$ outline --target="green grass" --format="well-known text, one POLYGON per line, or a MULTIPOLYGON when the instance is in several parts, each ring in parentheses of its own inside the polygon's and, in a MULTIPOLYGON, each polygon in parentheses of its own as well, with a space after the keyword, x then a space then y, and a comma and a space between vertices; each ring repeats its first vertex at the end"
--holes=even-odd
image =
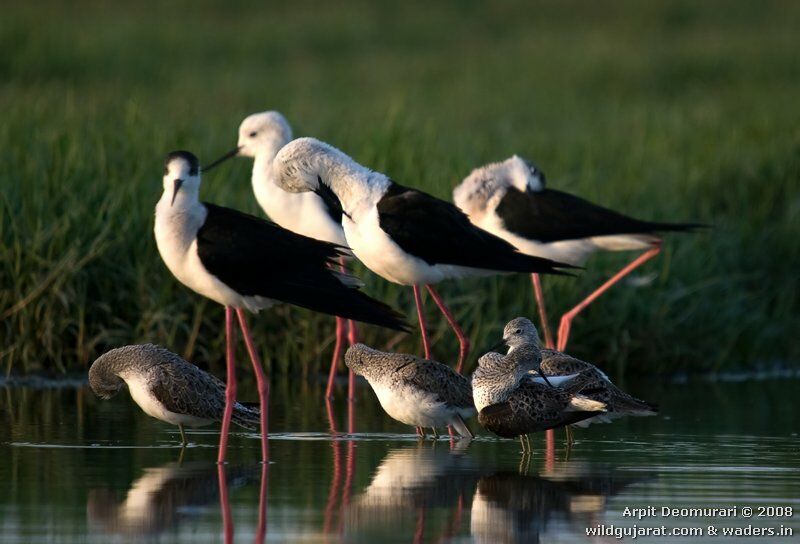
MULTIPOLYGON (((6 4, 0 24, 0 366, 3 373, 82 371, 100 351, 125 343, 152 341, 218 366, 222 355, 222 309, 179 286, 161 263, 152 236, 152 210, 160 194, 162 158, 170 150, 186 147, 207 161, 234 145, 238 123, 246 114, 270 108, 285 112, 299 135, 314 135, 343 149, 360 162, 443 198, 473 167, 517 153, 536 160, 552 185, 646 219, 712 222, 712 232, 669 237, 663 255, 640 273, 658 273, 652 286, 618 288, 590 308, 574 325, 570 352, 601 362, 614 373, 741 368, 763 363, 800 361, 800 272, 800 59, 797 46, 800 6, 794 2, 630 2, 405 3, 391 8, 366 1, 347 4, 169 2, 6 4)), ((259 343, 272 370, 314 372, 327 363, 332 342, 333 319, 280 306, 253 319, 259 343)), ((443 284, 442 289, 479 350, 496 337, 505 321, 520 314, 535 315, 529 280, 521 276, 443 284)), ((595 256, 579 279, 545 279, 552 314, 561 313, 632 255, 595 256)), ((241 159, 204 179, 205 199, 259 214, 249 186, 249 162, 241 159)), ((370 293, 413 314, 409 293, 359 270, 370 293)), ((457 352, 455 339, 430 305, 438 358, 451 363, 457 352)), ((419 351, 418 339, 366 328, 367 343, 419 351)))

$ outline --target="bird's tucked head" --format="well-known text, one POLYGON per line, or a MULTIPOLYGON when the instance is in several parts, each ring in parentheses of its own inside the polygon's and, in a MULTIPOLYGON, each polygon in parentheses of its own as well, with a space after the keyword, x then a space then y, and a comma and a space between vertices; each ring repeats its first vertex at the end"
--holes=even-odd
POLYGON ((261 153, 277 153, 281 148, 292 140, 292 130, 286 118, 280 113, 276 111, 267 111, 253 114, 245 118, 240 125, 238 133, 238 156, 253 157, 261 153))
POLYGON ((540 191, 545 188, 546 180, 544 173, 532 162, 516 155, 505 161, 509 180, 519 191, 524 192, 528 190, 535 191, 540 191))
POLYGON ((166 158, 164 167, 163 186, 165 194, 169 195, 171 205, 175 205, 176 201, 190 201, 199 199, 200 173, 199 161, 195 155, 187 151, 180 150, 169 153, 166 158))
POLYGON ((125 383, 118 375, 118 355, 114 349, 95 360, 89 370, 89 383, 90 387, 95 394, 106 401, 116 395, 125 383))

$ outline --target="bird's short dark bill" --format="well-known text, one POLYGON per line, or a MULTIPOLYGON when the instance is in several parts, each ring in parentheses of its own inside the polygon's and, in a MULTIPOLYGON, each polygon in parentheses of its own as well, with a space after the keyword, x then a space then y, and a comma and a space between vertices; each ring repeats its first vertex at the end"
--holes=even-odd
POLYGON ((494 352, 501 348, 506 346, 505 340, 501 338, 501 340, 490 347, 488 351, 490 352, 494 352))
POLYGON ((238 155, 238 154, 242 146, 237 146, 237 147, 229 151, 214 161, 210 164, 201 168, 204 173, 209 171, 227 160, 238 155))
POLYGON ((178 192, 180 189, 184 181, 183 179, 175 179, 174 182, 174 189, 171 201, 171 206, 173 205, 178 192))

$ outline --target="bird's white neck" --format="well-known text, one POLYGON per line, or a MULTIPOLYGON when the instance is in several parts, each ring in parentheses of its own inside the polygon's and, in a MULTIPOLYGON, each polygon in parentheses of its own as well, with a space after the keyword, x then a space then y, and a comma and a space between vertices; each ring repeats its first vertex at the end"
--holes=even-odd
POLYGON ((320 177, 323 183, 327 184, 340 200, 344 212, 357 221, 359 214, 372 208, 391 185, 391 181, 383 174, 369 170, 351 160, 351 164, 331 162, 320 167, 320 177))

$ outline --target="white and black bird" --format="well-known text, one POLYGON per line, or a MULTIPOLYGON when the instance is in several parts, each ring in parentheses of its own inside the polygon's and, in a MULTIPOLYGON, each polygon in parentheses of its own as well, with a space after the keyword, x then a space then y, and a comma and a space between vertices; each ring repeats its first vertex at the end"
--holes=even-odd
MULTIPOLYGON (((346 247, 346 241, 341 222, 341 207, 331 207, 319 196, 313 192, 293 193, 281 189, 274 181, 272 165, 275 157, 281 148, 292 140, 292 129, 284 116, 278 111, 267 111, 249 115, 239 125, 237 146, 203 169, 205 173, 229 158, 237 156, 253 158, 252 188, 258 204, 270 219, 280 226, 298 234, 346 247)), ((338 363, 341 358, 348 332, 351 345, 357 341, 356 323, 336 317, 336 339, 325 397, 331 397, 338 363)), ((340 268, 344 268, 344 255, 340 259, 340 268)), ((353 399, 354 391, 350 386, 349 398, 353 399)))
MULTIPOLYGON (((183 446, 188 445, 183 426, 203 426, 222 421, 225 408, 225 384, 215 377, 164 348, 151 344, 122 346, 107 352, 94 361, 89 370, 89 385, 93 392, 102 399, 111 399, 126 385, 133 400, 147 415, 179 427, 183 446)), ((237 402, 233 405, 232 422, 249 430, 257 430, 260 419, 260 409, 237 402)))
POLYGON ((163 180, 164 192, 156 207, 155 222, 155 237, 162 259, 176 278, 192 290, 225 306, 227 346, 227 401, 221 436, 219 460, 224 460, 230 416, 235 396, 235 370, 233 358, 233 310, 235 310, 256 375, 262 409, 262 455, 266 459, 266 405, 268 386, 246 322, 245 310, 256 312, 281 301, 312 310, 399 330, 406 330, 402 317, 389 307, 357 290, 359 282, 354 278, 330 268, 344 252, 340 246, 299 235, 265 220, 230 209, 199 201, 200 171, 198 159, 188 151, 177 151, 167 155, 163 180))
POLYGON ((342 209, 342 221, 347 242, 356 257, 373 272, 394 283, 413 286, 422 332, 426 358, 431 358, 421 305, 420 286, 425 285, 459 338, 460 352, 457 368, 460 372, 469 349, 469 341, 432 286, 442 280, 503 272, 525 272, 560 273, 561 264, 550 260, 522 254, 507 242, 471 224, 467 216, 452 204, 417 190, 397 184, 384 175, 359 164, 340 150, 313 138, 299 138, 284 146, 274 160, 275 181, 280 187, 293 192, 313 191, 342 209))
POLYGON ((345 357, 346 365, 357 374, 366 378, 387 414, 397 421, 416 427, 418 434, 424 436, 424 428, 431 428, 436 438, 436 427, 452 426, 463 437, 472 439, 474 435, 465 421, 476 414, 469 381, 450 367, 435 361, 421 359, 412 355, 382 352, 360 343, 348 348, 345 357))
MULTIPOLYGON (((565 192, 547 188, 543 172, 532 163, 516 155, 504 161, 490 164, 473 170, 453 192, 454 202, 475 225, 507 241, 523 253, 575 265, 582 265, 594 251, 646 251, 562 317, 559 329, 557 348, 561 351, 566 347, 572 320, 589 304, 630 272, 660 252, 661 240, 660 233, 671 231, 685 232, 704 227, 694 223, 663 223, 639 220, 616 212, 565 192)), ((554 347, 547 322, 546 312, 538 276, 534 275, 533 282, 547 347, 554 347)))

